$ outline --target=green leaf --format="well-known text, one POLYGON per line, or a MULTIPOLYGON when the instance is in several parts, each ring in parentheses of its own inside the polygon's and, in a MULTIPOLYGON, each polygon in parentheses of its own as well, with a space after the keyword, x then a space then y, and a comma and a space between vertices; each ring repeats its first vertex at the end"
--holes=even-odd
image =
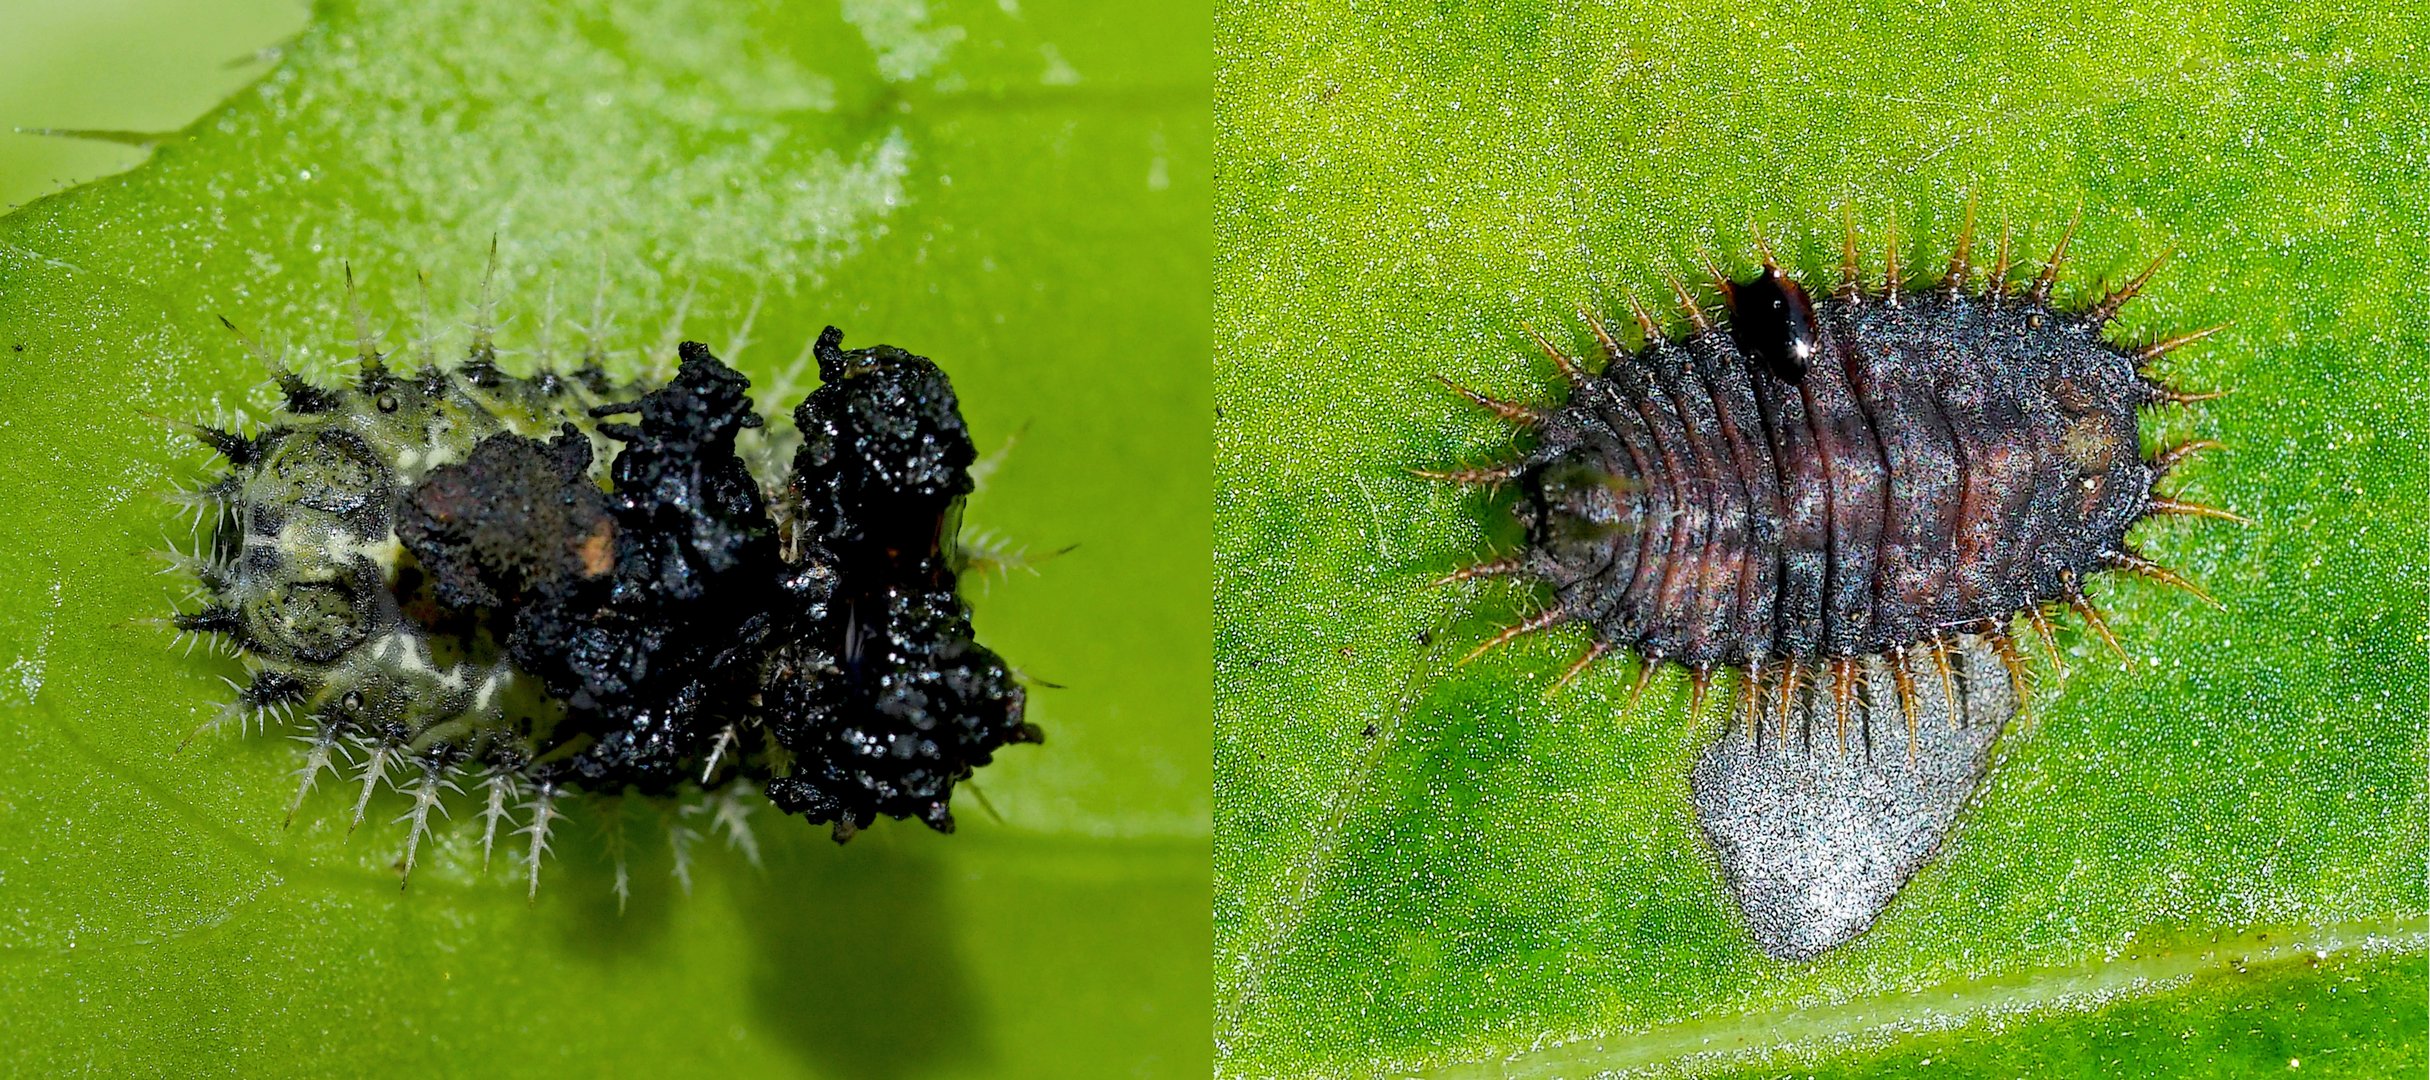
POLYGON ((1002 1075, 1199 1075, 1204 1067, 1208 765, 1203 489, 1208 205, 1207 25, 1180 12, 1052 2, 493 4, 323 5, 268 76, 123 175, 32 204, 0 221, 0 732, 0 1069, 12 1073, 1002 1075), (400 893, 401 827, 344 828, 349 793, 324 788, 281 830, 298 754, 279 738, 177 742, 222 701, 232 661, 176 655, 153 626, 179 591, 152 557, 179 523, 160 494, 195 470, 193 447, 166 423, 258 397, 265 372, 215 321, 223 315, 324 373, 353 350, 342 275, 349 265, 392 349, 418 334, 416 273, 428 273, 436 333, 460 347, 493 236, 503 341, 524 365, 581 347, 575 323, 610 321, 609 343, 665 357, 678 336, 702 339, 768 389, 824 324, 936 357, 953 378, 984 451, 1019 437, 964 518, 1038 554, 1077 548, 974 590, 981 637, 1032 676, 1045 747, 1009 749, 978 781, 1001 821, 966 796, 958 836, 890 823, 839 849, 818 829, 760 812, 761 867, 704 839, 688 894, 673 880, 660 808, 590 799, 577 808, 532 903, 508 859, 485 871, 468 807, 400 893), (619 836, 634 875, 622 915, 609 882, 619 836))
POLYGON ((8 34, 0 36, 0 212, 81 181, 131 168, 147 158, 152 137, 179 129, 212 106, 261 76, 271 64, 264 50, 300 29, 307 13, 305 6, 280 0, 213 0, 205 6, 186 0, 130 0, 101 6, 70 0, 18 0, 8 7, 8 34))
MULTIPOLYGON (((1675 4, 1444 3, 1413 8, 1242 0, 1217 22, 1216 1040, 1222 1075, 1576 1076, 1629 1067, 1692 1073, 1829 1061, 1840 1075, 1896 1069, 1960 1041, 1956 1075, 2092 1071, 2116 1010, 2212 1033, 2243 1062, 2266 1040, 2289 1040, 2283 1061, 2348 1037, 2349 1076, 2423 1056, 2425 701, 2430 701, 2430 607, 2418 510, 2430 492, 2430 360, 2421 269, 2430 259, 2422 15, 2309 4, 2200 4, 2163 17, 2100 3, 1823 9, 1675 4), (2169 379, 2234 396, 2149 417, 2147 438, 2218 437, 2233 448, 2186 471, 2189 495, 2257 516, 2256 528, 2164 521, 2137 533, 2154 556, 2220 595, 2223 612, 2144 580, 2102 580, 2093 590, 2134 660, 2124 672, 2078 630, 2061 633, 2073 674, 2043 681, 2032 722, 2012 727, 1954 837, 1865 936, 1809 965, 1766 960, 1747 938, 1688 808, 1687 767, 1713 725, 1687 722, 1675 673, 1624 717, 1632 663, 1610 660, 1549 701, 1541 691, 1585 643, 1574 631, 1535 635, 1464 669, 1449 662, 1522 610, 1524 589, 1423 584, 1513 535, 1493 501, 1411 478, 1405 470, 1487 459, 1509 430, 1430 381, 1437 374, 1500 397, 1548 398, 1557 379, 1521 329, 1535 325, 1572 353, 1591 348, 1578 306, 1626 319, 1623 294, 1668 301, 1664 274, 1752 270, 1757 231, 1808 281, 1835 267, 1846 212, 1878 276, 1889 230, 1913 278, 1937 278, 1970 197, 1986 224, 1980 255, 2012 224, 2020 262, 2037 265, 2077 206, 2086 214, 2059 297, 2078 302, 2174 243, 2180 252, 2113 331, 2128 341, 2230 321, 2230 328, 2161 362, 2169 379), (2303 990, 2294 974, 2316 952, 2354 956, 2371 1002, 2303 990)), ((2124 1044, 2126 1074, 2170 1074, 2214 1051, 2156 1035, 2124 1044)))

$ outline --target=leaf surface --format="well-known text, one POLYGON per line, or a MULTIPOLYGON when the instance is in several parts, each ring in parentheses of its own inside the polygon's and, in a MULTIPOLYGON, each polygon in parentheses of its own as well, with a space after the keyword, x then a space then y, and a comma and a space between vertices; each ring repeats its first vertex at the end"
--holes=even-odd
POLYGON ((1931 8, 1459 2, 1399 8, 1243 0, 1217 18, 1216 1044, 1221 1075, 1581 1076, 1607 1071, 1894 1071, 1958 1042, 1957 1075, 2091 1069, 2124 1016, 2211 1033, 2203 1045, 2150 1035, 2121 1045, 2128 1074, 2280 1054, 2357 1076, 2423 1054, 2425 700, 2430 700, 2430 607, 2417 512, 2429 487, 2426 390, 2423 24, 2418 12, 2360 15, 2322 4, 2200 4, 2159 18, 2117 5, 1966 3, 1931 8), (1682 328, 1664 276, 1753 270, 1757 232, 1808 282, 1827 280, 1849 215, 1877 282, 1890 246, 1912 281, 1937 278, 1969 198, 1978 202, 1980 260, 2011 226, 2020 273, 2033 273, 2078 205, 2085 218, 2059 298, 2084 305, 2170 244, 2179 251, 2112 332, 2134 342, 2227 321, 2229 328, 2160 362, 2169 380, 2232 397, 2146 418, 2147 450, 2199 435, 2231 445, 2182 474, 2187 496, 2256 516, 2255 528, 2160 521, 2136 534, 2147 550, 2220 596, 2221 612, 2151 582, 2108 578, 2093 588, 2133 661, 2124 671, 2080 627, 2061 634, 2072 675, 2042 681, 2032 724, 2011 729, 1952 840, 1865 936, 1809 965, 1767 961, 1748 941, 1687 806, 1687 767, 1713 725, 1686 721, 1676 669, 1623 716, 1633 664, 1609 660, 1549 701, 1541 692, 1586 643, 1576 631, 1532 635, 1464 669, 1451 662, 1535 603, 1525 589, 1424 584, 1517 538, 1493 499, 1412 478, 1407 470, 1489 460, 1509 430, 1432 382, 1436 374, 1500 398, 1547 399, 1557 378, 1524 335, 1532 325, 1573 355, 1592 350, 1580 306, 1625 323, 1632 293, 1682 328), (2301 973, 2316 951, 2349 958, 2364 995, 2327 993, 2301 973))
POLYGON ((1204 1066, 1208 765, 1203 489, 1207 266, 1206 25, 1175 12, 1060 3, 667 3, 322 5, 273 71, 127 174, 35 202, 0 223, 0 730, 0 1056, 10 1073, 927 1076, 1198 1075, 1204 1066), (762 807, 756 819, 761 868, 710 836, 697 843, 688 895, 672 876, 667 811, 656 803, 587 799, 561 831, 534 904, 506 852, 485 871, 469 803, 399 892, 403 799, 383 792, 361 832, 344 828, 352 793, 326 785, 282 831, 298 752, 278 738, 177 743, 224 699, 232 661, 175 655, 153 626, 180 589, 152 557, 182 525, 160 494, 198 473, 193 448, 165 422, 261 402, 264 373, 218 317, 327 376, 353 351, 345 268, 391 350, 462 348, 495 237, 497 311, 509 365, 568 364, 595 332, 629 367, 702 339, 788 407, 816 378, 798 356, 824 324, 935 357, 952 376, 983 452, 1012 443, 963 520, 1030 550, 1038 571, 972 584, 981 638, 1040 681, 1031 710, 1049 742, 1004 753, 960 803, 958 836, 887 824, 845 846, 762 807), (626 911, 610 888, 619 850, 632 874, 626 911))

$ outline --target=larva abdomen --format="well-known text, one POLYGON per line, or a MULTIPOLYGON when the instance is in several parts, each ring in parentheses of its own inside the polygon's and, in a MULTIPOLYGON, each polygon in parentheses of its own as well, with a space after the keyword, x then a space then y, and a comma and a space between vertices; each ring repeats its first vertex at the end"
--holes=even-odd
POLYGON ((2060 255, 2029 292, 2010 293, 2002 263, 1988 289, 1974 290, 1962 240, 1949 281, 1926 288, 1866 288, 1852 277, 1817 301, 1771 263, 1751 282, 1718 281, 1730 320, 1720 327, 1690 303, 1691 332, 1675 341, 1649 332, 1644 347, 1629 352, 1596 326, 1608 363, 1595 375, 1555 352, 1573 387, 1567 401, 1541 408, 1470 396, 1533 432, 1534 444, 1509 466, 1427 474, 1450 480, 1516 483, 1527 550, 1453 575, 1527 574, 1553 586, 1554 606, 1488 642, 1572 621, 1590 626, 1595 643, 1581 665, 1615 646, 1691 669, 1700 691, 1716 669, 1744 670, 1747 688, 1827 667, 1842 701, 1861 658, 1886 655, 1904 689, 1909 649, 1924 647, 1936 658, 1956 634, 1983 633, 2009 658, 2007 628, 2022 614, 2043 630, 2046 605, 2071 604, 2107 636, 2081 590, 2089 574, 2119 568, 2186 585, 2128 545, 2128 530, 2153 513, 2228 515, 2157 496, 2154 486, 2190 445, 2147 462, 2138 454, 2137 410, 2152 403, 2193 399, 2143 376, 2143 363, 2199 334, 2132 351, 2105 342, 2101 331, 2151 271, 2082 312, 2048 302, 2060 255))

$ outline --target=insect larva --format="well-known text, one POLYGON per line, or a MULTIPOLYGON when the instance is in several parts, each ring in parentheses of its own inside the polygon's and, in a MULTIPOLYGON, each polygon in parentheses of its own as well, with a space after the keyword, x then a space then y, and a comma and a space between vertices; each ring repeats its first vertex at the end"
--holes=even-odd
POLYGON ((1444 581, 1503 575, 1543 582, 1552 602, 1479 646, 1469 657, 1525 634, 1575 622, 1588 628, 1591 644, 1555 687, 1615 648, 1642 656, 1632 701, 1664 663, 1686 667, 1699 705, 1717 673, 1739 671, 1736 714, 1753 729, 1771 701, 1784 721, 1801 686, 1829 690, 1843 741, 1867 657, 1883 657, 1912 732, 1918 678, 1950 679, 1949 649, 1959 635, 1982 635, 2017 680, 2022 666, 2010 630, 2022 616, 2048 641, 2053 606, 2071 607, 2113 648, 2117 643, 2083 589, 2091 574, 2123 569, 2209 596, 2129 543, 2134 526, 2152 516, 2240 517, 2160 492, 2161 480, 2187 456, 2218 444, 2190 441, 2145 460, 2138 452, 2138 409, 2218 396, 2177 391, 2145 373, 2148 362, 2213 331, 2197 331, 2136 349, 2109 344, 2102 331, 2159 268, 2160 260, 2082 310, 2051 303, 2068 242, 2064 237, 2036 280, 2020 292, 2010 289, 2006 237, 1985 286, 1974 288, 1970 217, 1941 283, 1909 286, 1891 255, 1878 289, 1859 275, 1852 227, 1840 284, 1813 298, 1767 254, 1752 280, 1715 279, 1725 305, 1721 324, 1678 288, 1691 331, 1672 340, 1638 307, 1646 344, 1632 352, 1590 319, 1607 361, 1598 374, 1536 338, 1567 379, 1567 399, 1543 406, 1459 392, 1520 429, 1528 440, 1513 461, 1419 473, 1441 481, 1513 487, 1526 542, 1518 552, 1454 571, 1444 581))
POLYGON ((975 639, 958 586, 955 529, 975 454, 950 383, 935 363, 888 345, 847 351, 831 326, 813 347, 822 383, 792 413, 802 441, 786 472, 754 474, 736 442, 758 425, 745 379, 697 342, 684 342, 673 380, 658 386, 616 386, 596 365, 518 378, 499 369, 485 328, 459 365, 396 371, 364 332, 353 378, 333 387, 304 380, 263 351, 285 401, 272 421, 250 432, 191 425, 227 471, 184 497, 202 518, 196 550, 177 559, 196 579, 200 606, 173 616, 175 628, 234 646, 249 677, 209 726, 293 721, 307 750, 294 805, 299 807, 324 772, 354 762, 353 824, 385 783, 411 796, 405 870, 451 796, 473 787, 485 856, 505 832, 523 835, 534 881, 565 795, 763 792, 780 810, 831 825, 839 842, 884 815, 952 830, 951 792, 1002 745, 1040 740, 1011 669, 975 639))

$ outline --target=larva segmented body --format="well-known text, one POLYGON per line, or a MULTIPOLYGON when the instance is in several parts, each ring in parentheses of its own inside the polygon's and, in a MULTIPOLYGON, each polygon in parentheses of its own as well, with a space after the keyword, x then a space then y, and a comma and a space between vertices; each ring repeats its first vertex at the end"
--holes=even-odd
POLYGON ((2150 269, 2084 311, 2060 310, 2049 299, 2066 241, 2024 293, 2008 290, 2006 246, 1986 288, 1976 292, 1963 236, 1942 285, 1907 288, 1893 263, 1880 289, 1861 283, 1851 240, 1843 284, 1815 300, 1768 259, 1753 281, 1718 280, 1729 322, 1719 327, 1680 291, 1693 330, 1670 340, 1639 310, 1646 345, 1630 352, 1595 324, 1608 364, 1595 375, 1538 339, 1569 379, 1568 399, 1542 408, 1460 391, 1534 436, 1516 462, 1420 474, 1453 482, 1514 485, 1527 542, 1517 555, 1462 569, 1445 580, 1509 574, 1549 584, 1552 604, 1469 654, 1555 624, 1584 623, 1593 643, 1556 687, 1611 649, 1625 647, 1644 657, 1638 688, 1666 661, 1689 669, 1699 699, 1716 671, 1742 671, 1740 706, 1753 726, 1769 690, 1786 706, 1797 685, 1831 684, 1843 725, 1861 657, 1886 656, 1911 723, 1917 662, 1928 661, 1947 679, 1946 647, 1957 634, 1983 634, 2018 671, 2008 629, 2021 614, 2048 637, 2047 607, 2066 603, 2110 637, 2081 587, 2089 574, 2118 568, 2193 587, 2136 551, 2126 535, 2149 515, 2234 516, 2158 493, 2159 480, 2185 456, 2216 444, 2193 441, 2145 461, 2137 446, 2140 407, 2198 399, 2145 376, 2145 363, 2209 330, 2133 350, 2108 344, 2101 331, 2153 273, 2150 269))

